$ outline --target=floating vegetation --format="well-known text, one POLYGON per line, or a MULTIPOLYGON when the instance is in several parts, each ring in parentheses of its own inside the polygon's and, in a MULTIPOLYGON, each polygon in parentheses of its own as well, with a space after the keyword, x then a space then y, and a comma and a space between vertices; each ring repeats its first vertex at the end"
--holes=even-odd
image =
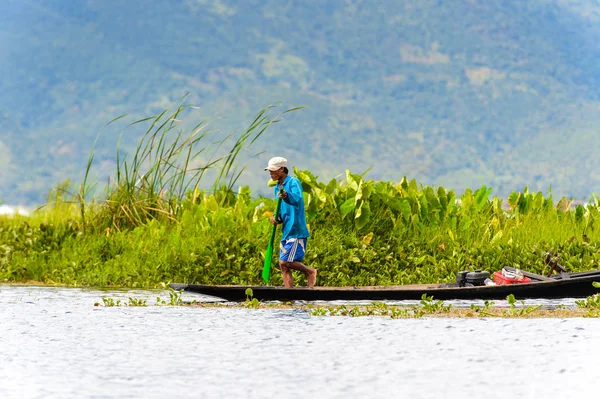
MULTIPOLYGON (((236 308, 252 310, 259 309, 291 309, 302 310, 315 317, 333 316, 362 317, 388 317, 394 319, 451 318, 561 318, 584 317, 600 317, 600 295, 589 297, 584 301, 577 301, 577 307, 568 307, 561 305, 551 309, 542 309, 541 305, 530 306, 521 301, 517 301, 513 295, 507 296, 508 306, 497 306, 491 301, 485 301, 483 306, 472 304, 468 308, 462 307, 455 307, 442 301, 424 295, 417 305, 391 305, 384 302, 374 302, 363 305, 326 305, 268 302, 262 302, 252 296, 252 291, 250 287, 246 293, 247 297, 246 301, 240 303, 222 302, 185 302, 181 300, 181 292, 170 290, 170 303, 158 298, 154 306, 183 306, 207 308, 236 308)), ((146 301, 141 299, 129 298, 128 303, 108 297, 102 297, 104 307, 121 306, 146 306, 146 301)), ((94 306, 101 306, 98 302, 94 306)))
POLYGON ((509 305, 509 309, 507 312, 508 315, 513 316, 526 316, 537 310, 541 308, 542 305, 530 306, 525 306, 524 301, 520 301, 522 305, 520 308, 516 306, 517 301, 514 295, 511 294, 507 296, 507 300, 509 305))
MULTIPOLYGON (((105 307, 124 306, 128 306, 147 307, 147 300, 133 297, 128 297, 128 301, 123 303, 121 299, 116 299, 109 297, 102 297, 102 302, 105 307)), ((173 290, 174 289, 169 288, 169 302, 166 301, 160 297, 156 297, 155 306, 181 306, 185 304, 181 298, 182 292, 173 290)), ((100 303, 96 302, 94 306, 100 306, 100 303)))
MULTIPOLYGON (((493 308, 494 302, 485 301, 484 307, 473 305, 473 303, 469 309, 453 307, 440 300, 434 301, 432 297, 429 297, 424 294, 419 304, 415 306, 402 306, 388 305, 384 303, 373 303, 369 305, 349 307, 345 305, 324 307, 308 307, 311 315, 318 316, 350 316, 354 317, 363 316, 388 316, 392 318, 449 317, 532 317, 534 312, 538 311, 542 305, 532 306, 516 306, 517 302, 512 294, 507 297, 509 308, 501 307, 493 308)), ((548 311, 546 311, 539 317, 548 317, 548 311)), ((564 308, 562 314, 567 312, 564 308)))
MULTIPOLYGON (((575 303, 579 308, 584 309, 588 311, 588 316, 593 317, 600 317, 600 294, 594 294, 596 295, 590 296, 583 300, 576 300, 575 303)), ((600 288, 600 283, 596 282, 593 283, 596 288, 600 288)))
POLYGON ((257 308, 261 305, 258 299, 253 297, 253 291, 250 287, 245 290, 246 299, 242 304, 243 307, 250 308, 257 308))
MULTIPOLYGON (((108 307, 130 306, 131 307, 143 307, 147 306, 146 300, 137 298, 129 297, 127 302, 123 302, 119 299, 115 299, 110 297, 102 297, 103 306, 108 307)), ((97 301, 94 306, 101 306, 97 301)))

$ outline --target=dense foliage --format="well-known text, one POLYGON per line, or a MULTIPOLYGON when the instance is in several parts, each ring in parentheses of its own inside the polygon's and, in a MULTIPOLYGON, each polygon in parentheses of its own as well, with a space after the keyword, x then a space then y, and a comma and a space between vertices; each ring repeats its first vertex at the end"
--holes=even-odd
MULTIPOLYGON (((514 193, 509 202, 510 209, 504 209, 499 198, 487 199, 488 189, 468 190, 458 197, 450 190, 419 185, 413 180, 403 179, 399 184, 368 180, 349 172, 344 180, 325 183, 315 180, 308 171, 296 170, 305 185, 311 235, 306 263, 319 269, 318 285, 374 285, 445 281, 452 281, 457 271, 467 269, 500 270, 505 264, 540 273, 548 272, 541 255, 552 248, 562 256, 561 261, 571 272, 597 268, 600 259, 599 206, 591 205, 570 210, 566 200, 560 200, 557 207, 540 193, 514 193)), ((119 226, 102 216, 104 204, 95 212, 90 211, 86 224, 82 223, 76 206, 62 203, 53 204, 30 218, 0 218, 0 281, 62 283, 71 285, 153 287, 172 281, 217 284, 262 284, 260 276, 270 225, 267 220, 274 208, 274 199, 251 196, 249 187, 235 193, 226 190, 210 194, 189 195, 179 204, 177 213, 147 215, 142 224, 119 226)), ((281 277, 275 268, 271 284, 281 284, 281 277)))

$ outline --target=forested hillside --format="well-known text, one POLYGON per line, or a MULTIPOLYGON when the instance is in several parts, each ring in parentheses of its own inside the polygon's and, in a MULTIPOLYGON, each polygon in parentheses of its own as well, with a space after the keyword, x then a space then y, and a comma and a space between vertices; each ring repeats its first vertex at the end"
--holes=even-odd
POLYGON ((600 178, 596 161, 600 148, 600 0, 458 0, 450 2, 431 0, 285 0, 167 0, 153 1, 131 0, 2 0, 0 8, 0 200, 10 204, 43 204, 49 189, 65 179, 80 180, 96 137, 94 174, 102 184, 112 172, 120 133, 122 149, 130 149, 144 130, 142 125, 126 129, 127 123, 163 111, 188 93, 186 101, 202 107, 191 122, 208 119, 216 137, 243 130, 261 108, 276 102, 307 108, 288 114, 281 123, 274 124, 239 161, 249 165, 240 182, 263 190, 266 179, 261 167, 271 155, 286 155, 293 165, 326 179, 349 169, 358 174, 368 169, 370 179, 398 180, 405 175, 421 182, 459 190, 487 185, 501 198, 526 187, 585 200, 598 189, 600 178), (105 127, 108 122, 126 112, 129 116, 105 127))

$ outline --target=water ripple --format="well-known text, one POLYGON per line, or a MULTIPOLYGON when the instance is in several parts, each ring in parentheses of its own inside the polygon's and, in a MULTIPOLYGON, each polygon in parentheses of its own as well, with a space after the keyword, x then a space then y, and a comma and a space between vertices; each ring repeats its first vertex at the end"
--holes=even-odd
POLYGON ((313 317, 298 309, 258 309, 149 306, 145 307, 94 307, 105 296, 126 300, 130 297, 147 299, 152 306, 156 297, 169 295, 158 291, 101 291, 36 287, 0 286, 0 398, 159 398, 175 396, 181 398, 268 398, 326 397, 331 398, 363 397, 460 398, 469 396, 490 398, 591 397, 600 373, 597 367, 600 356, 600 319, 414 319, 313 317))

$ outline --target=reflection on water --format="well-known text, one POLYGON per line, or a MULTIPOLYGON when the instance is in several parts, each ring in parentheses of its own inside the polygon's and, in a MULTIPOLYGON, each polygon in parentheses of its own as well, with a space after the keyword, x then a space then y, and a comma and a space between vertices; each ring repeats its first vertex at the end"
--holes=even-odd
MULTIPOLYGON (((484 397, 489 398, 596 397, 600 355, 600 319, 395 319, 372 317, 311 317, 301 310, 179 307, 153 306, 158 295, 168 302, 168 293, 142 291, 108 292, 32 287, 0 286, 0 398, 229 398, 370 397, 443 398, 484 397), (148 307, 94 307, 104 296, 126 300, 131 297, 147 299, 148 307)), ((200 298, 186 295, 185 301, 200 298)))

